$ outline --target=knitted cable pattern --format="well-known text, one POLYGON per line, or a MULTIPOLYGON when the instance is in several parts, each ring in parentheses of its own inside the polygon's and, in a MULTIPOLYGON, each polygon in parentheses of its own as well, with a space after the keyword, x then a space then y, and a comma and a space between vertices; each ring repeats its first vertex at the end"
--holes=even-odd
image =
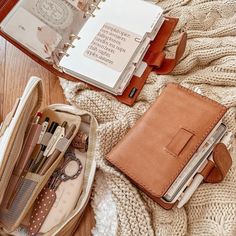
POLYGON ((164 8, 167 15, 180 18, 179 22, 175 32, 169 41, 166 51, 168 56, 174 55, 180 32, 188 31, 188 42, 184 56, 171 75, 160 76, 152 73, 133 107, 129 107, 118 102, 110 95, 89 90, 83 83, 75 83, 60 79, 66 98, 70 103, 90 112, 95 115, 99 123, 96 157, 98 167, 103 176, 102 181, 105 181, 112 195, 112 199, 116 207, 102 207, 108 211, 112 210, 117 217, 111 217, 111 220, 117 219, 117 229, 110 231, 103 228, 110 223, 108 218, 105 225, 101 218, 101 210, 96 202, 105 201, 102 206, 111 201, 110 197, 102 199, 103 191, 97 180, 95 186, 93 207, 98 217, 97 228, 92 232, 97 236, 110 236, 114 235, 129 236, 150 236, 157 235, 164 236, 181 235, 232 236, 236 235, 236 174, 235 156, 233 152, 234 165, 224 181, 219 184, 202 184, 186 206, 182 209, 174 209, 170 211, 165 211, 143 193, 133 186, 127 178, 108 164, 104 158, 107 154, 128 131, 159 95, 166 84, 170 82, 178 83, 191 89, 200 88, 205 95, 223 104, 229 108, 224 120, 227 128, 235 134, 236 130, 236 35, 236 0, 160 0, 156 3, 164 8))

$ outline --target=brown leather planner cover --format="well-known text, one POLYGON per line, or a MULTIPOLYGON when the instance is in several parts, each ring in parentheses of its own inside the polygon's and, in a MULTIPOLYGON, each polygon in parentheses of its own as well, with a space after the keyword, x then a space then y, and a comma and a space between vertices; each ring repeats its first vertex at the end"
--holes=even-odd
POLYGON ((178 85, 172 84, 168 84, 156 101, 144 115, 138 121, 135 125, 113 150, 108 154, 107 159, 110 162, 126 175, 140 188, 145 192, 154 200, 161 204, 165 208, 171 208, 172 205, 161 202, 161 198, 171 185, 199 147, 209 134, 222 118, 227 109, 222 105, 216 102, 191 91, 178 85))
MULTIPOLYGON (((132 106, 136 100, 142 89, 147 79, 150 72, 154 70, 158 74, 169 74, 174 68, 182 56, 184 52, 186 45, 186 39, 187 41, 186 33, 182 34, 178 45, 176 51, 175 57, 171 59, 165 58, 165 54, 163 52, 165 46, 176 26, 178 19, 176 18, 166 18, 158 34, 155 39, 152 43, 144 59, 144 60, 148 65, 141 78, 134 75, 129 85, 121 96, 115 96, 118 100, 127 105, 132 106)), ((58 70, 53 66, 42 60, 29 51, 25 48, 21 46, 18 42, 11 38, 7 35, 0 29, 0 35, 7 39, 11 43, 33 59, 35 61, 41 65, 46 68, 57 76, 73 81, 78 82, 78 78, 72 76, 58 70)), ((0 22, 4 19, 19 0, 0 0, 0 22)), ((99 91, 101 90, 91 85, 88 86, 91 88, 99 91)))

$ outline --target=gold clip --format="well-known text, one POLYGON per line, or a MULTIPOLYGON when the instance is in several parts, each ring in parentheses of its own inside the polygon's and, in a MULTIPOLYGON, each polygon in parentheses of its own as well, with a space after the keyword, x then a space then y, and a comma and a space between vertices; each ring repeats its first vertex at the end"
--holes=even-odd
POLYGON ((74 40, 75 39, 80 40, 80 37, 79 36, 74 34, 70 34, 69 38, 70 40, 74 40))

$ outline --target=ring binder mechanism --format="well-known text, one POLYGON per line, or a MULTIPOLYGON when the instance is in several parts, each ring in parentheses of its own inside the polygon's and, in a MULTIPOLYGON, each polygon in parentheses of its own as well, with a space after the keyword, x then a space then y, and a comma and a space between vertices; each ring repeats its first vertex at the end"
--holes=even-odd
MULTIPOLYGON (((68 57, 69 56, 69 52, 68 54, 67 51, 69 48, 76 48, 74 47, 76 46, 71 43, 75 40, 80 40, 80 37, 78 35, 74 34, 70 34, 69 39, 71 41, 64 43, 63 48, 58 48, 57 47, 59 56, 64 56, 68 57)), ((57 59, 56 61, 54 60, 56 65, 58 66, 59 62, 57 59), (58 61, 57 63, 55 62, 58 61)))
POLYGON ((96 16, 91 12, 90 11, 86 11, 84 16, 86 19, 87 15, 94 17, 96 16))
POLYGON ((67 57, 70 55, 66 52, 64 51, 59 51, 59 54, 63 55, 67 57))
MULTIPOLYGON (((86 7, 82 10, 80 10, 84 12, 84 18, 86 18, 88 16, 95 17, 94 11, 96 10, 100 10, 101 8, 102 7, 98 6, 101 2, 105 2, 107 0, 98 0, 100 1, 93 0, 93 2, 92 3, 88 3, 86 7), (89 10, 86 10, 87 9, 89 10)), ((71 43, 75 40, 80 40, 81 38, 77 35, 73 33, 69 35, 69 40, 71 41, 64 43, 64 44, 62 49, 59 49, 59 52, 58 52, 60 56, 64 56, 68 57, 70 54, 66 51, 70 48, 75 48, 75 46, 71 43)), ((58 66, 58 63, 54 63, 57 64, 58 66)))
POLYGON ((99 10, 102 8, 99 6, 100 2, 104 2, 107 0, 100 0, 97 4, 97 1, 95 0, 93 0, 93 3, 88 4, 86 8, 85 6, 85 9, 89 9, 85 11, 84 19, 85 17, 86 19, 87 15, 93 17, 97 16, 93 13, 95 10, 99 10))
POLYGON ((90 6, 96 9, 100 10, 101 8, 99 6, 92 3, 91 5, 90 3, 90 6))
POLYGON ((80 40, 80 37, 79 36, 74 34, 70 34, 69 39, 73 41, 73 40, 78 39, 76 40, 80 40))
POLYGON ((69 43, 65 43, 64 46, 65 47, 67 48, 70 47, 74 48, 75 46, 73 44, 69 43))

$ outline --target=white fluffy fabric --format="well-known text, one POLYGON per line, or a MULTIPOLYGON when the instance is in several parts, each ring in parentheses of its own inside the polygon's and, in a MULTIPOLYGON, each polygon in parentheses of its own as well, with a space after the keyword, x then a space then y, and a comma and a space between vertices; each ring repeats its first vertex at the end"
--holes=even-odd
POLYGON ((112 194, 107 183, 104 175, 101 171, 97 171, 95 184, 96 186, 92 203, 92 206, 95 212, 96 212, 95 219, 97 223, 94 229, 93 228, 92 234, 98 236, 111 236, 116 235, 118 222, 117 221, 117 214, 115 202, 113 201, 112 194))

